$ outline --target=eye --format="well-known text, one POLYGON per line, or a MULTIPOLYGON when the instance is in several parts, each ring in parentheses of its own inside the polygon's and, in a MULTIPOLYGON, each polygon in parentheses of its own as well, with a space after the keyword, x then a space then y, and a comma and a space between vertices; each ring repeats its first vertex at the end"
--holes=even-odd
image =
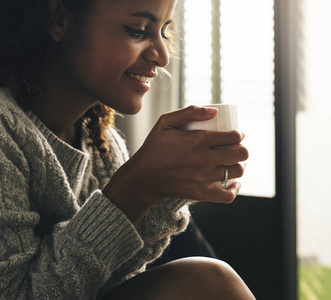
POLYGON ((129 26, 124 26, 124 27, 130 36, 134 38, 140 38, 144 36, 145 34, 145 30, 137 29, 134 28, 129 26))

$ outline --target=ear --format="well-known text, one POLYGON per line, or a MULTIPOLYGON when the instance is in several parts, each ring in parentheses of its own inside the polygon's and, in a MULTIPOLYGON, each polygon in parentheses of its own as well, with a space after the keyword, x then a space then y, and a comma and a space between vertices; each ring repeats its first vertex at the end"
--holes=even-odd
POLYGON ((47 30, 51 37, 55 42, 58 42, 62 40, 66 32, 68 24, 69 18, 69 13, 62 3, 62 0, 49 0, 49 19, 48 26, 47 30))

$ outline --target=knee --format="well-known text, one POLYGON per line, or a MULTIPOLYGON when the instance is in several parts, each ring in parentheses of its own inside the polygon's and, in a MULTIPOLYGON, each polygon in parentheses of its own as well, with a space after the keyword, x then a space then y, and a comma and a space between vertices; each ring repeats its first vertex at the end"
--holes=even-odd
POLYGON ((224 299, 229 300, 253 300, 255 298, 245 283, 233 269, 226 263, 219 260, 207 258, 187 258, 176 262, 179 273, 176 274, 182 278, 178 278, 179 281, 186 281, 182 286, 188 285, 193 297, 190 299, 207 299, 220 300, 224 299))

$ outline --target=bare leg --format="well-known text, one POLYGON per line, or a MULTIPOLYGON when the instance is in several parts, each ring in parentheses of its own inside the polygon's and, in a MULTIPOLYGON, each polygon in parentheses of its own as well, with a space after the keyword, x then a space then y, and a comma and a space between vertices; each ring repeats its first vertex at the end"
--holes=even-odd
POLYGON ((255 298, 241 278, 238 275, 229 265, 221 261, 214 259, 199 257, 193 257, 177 260, 169 263, 149 270, 131 279, 113 291, 109 295, 109 300, 128 300, 132 299, 147 300, 244 300, 254 300, 255 298))

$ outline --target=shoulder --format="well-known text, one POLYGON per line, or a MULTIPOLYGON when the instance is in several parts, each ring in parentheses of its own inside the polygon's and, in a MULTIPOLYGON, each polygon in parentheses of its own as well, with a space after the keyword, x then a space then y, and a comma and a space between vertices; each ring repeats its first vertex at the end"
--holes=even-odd
POLYGON ((26 126, 23 125, 22 117, 24 114, 23 110, 20 108, 12 97, 8 90, 0 89, 0 128, 1 140, 0 145, 6 144, 10 138, 14 140, 18 137, 21 129, 24 130, 26 126))
POLYGON ((10 169, 15 175, 21 173, 27 176, 29 167, 29 165, 25 158, 23 145, 25 137, 24 130, 25 126, 21 125, 21 120, 19 116, 24 113, 18 106, 7 90, 0 89, 0 160, 1 174, 8 178, 10 169), (20 132, 20 128, 22 128, 22 132, 20 132))
POLYGON ((39 157, 44 156, 36 150, 43 150, 44 147, 39 147, 43 144, 40 133, 32 121, 25 112, 21 109, 13 98, 8 90, 0 89, 0 137, 1 135, 0 144, 0 151, 3 152, 11 157, 18 157, 16 156, 27 157, 28 152, 31 152, 31 156, 35 156, 39 155, 39 157))
POLYGON ((4 124, 10 125, 10 124, 14 125, 14 117, 15 115, 20 113, 20 109, 13 98, 12 97, 9 91, 5 89, 0 89, 0 122, 4 124))
POLYGON ((32 122, 26 114, 19 106, 13 98, 11 94, 8 90, 0 88, 0 126, 4 127, 8 130, 13 130, 16 132, 22 129, 22 130, 26 129, 27 124, 33 126, 32 122))

